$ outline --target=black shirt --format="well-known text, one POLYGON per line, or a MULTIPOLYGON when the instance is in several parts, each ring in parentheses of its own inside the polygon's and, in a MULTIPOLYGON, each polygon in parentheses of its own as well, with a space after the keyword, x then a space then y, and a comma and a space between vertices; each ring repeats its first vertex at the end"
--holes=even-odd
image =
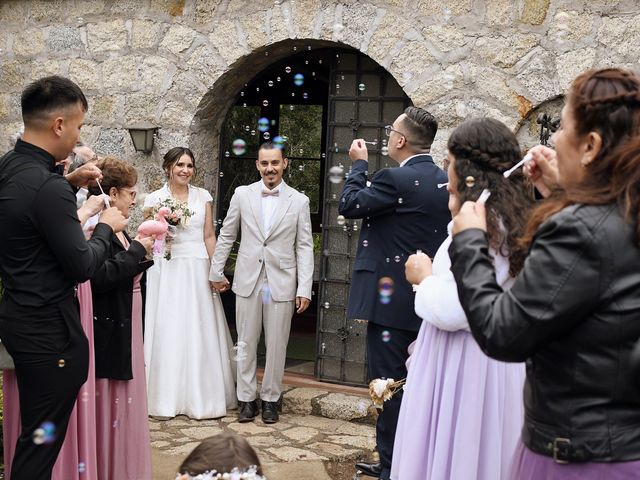
POLYGON ((14 149, 0 158, 0 277, 5 288, 4 296, 18 305, 38 307, 55 303, 72 294, 74 285, 91 277, 107 258, 112 228, 103 223, 97 224, 90 241, 86 241, 77 214, 76 198, 70 185, 61 175, 54 173, 55 158, 44 150, 19 139, 14 149))

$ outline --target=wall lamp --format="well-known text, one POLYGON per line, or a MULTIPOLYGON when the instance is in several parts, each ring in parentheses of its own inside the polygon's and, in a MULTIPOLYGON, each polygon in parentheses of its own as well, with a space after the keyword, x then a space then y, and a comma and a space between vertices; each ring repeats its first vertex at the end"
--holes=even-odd
POLYGON ((149 153, 153 150, 154 140, 158 130, 160 127, 149 124, 143 124, 126 127, 130 134, 134 147, 135 151, 149 153))

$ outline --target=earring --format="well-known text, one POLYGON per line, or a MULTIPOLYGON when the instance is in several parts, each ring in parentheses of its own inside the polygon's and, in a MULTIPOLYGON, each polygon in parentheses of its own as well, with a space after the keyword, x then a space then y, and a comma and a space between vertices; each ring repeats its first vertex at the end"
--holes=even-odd
POLYGON ((475 184, 475 179, 474 177, 470 175, 465 178, 465 184, 468 188, 472 188, 475 184))

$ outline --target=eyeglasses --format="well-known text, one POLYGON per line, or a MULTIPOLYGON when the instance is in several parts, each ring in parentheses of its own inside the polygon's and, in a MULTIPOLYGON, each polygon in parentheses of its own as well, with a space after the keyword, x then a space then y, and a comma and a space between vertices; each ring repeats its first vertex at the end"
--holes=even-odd
POLYGON ((395 129, 394 129, 392 125, 387 125, 383 128, 385 128, 385 134, 388 138, 389 137, 392 131, 397 133, 402 136, 406 139, 406 135, 399 131, 395 129))
POLYGON ((135 200, 138 192, 135 190, 124 188, 120 188, 117 190, 122 190, 128 192, 132 200, 135 200))

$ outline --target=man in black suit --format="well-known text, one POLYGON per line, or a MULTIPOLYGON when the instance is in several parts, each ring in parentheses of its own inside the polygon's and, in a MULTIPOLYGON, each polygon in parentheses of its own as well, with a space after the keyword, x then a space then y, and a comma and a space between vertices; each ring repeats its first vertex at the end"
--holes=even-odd
MULTIPOLYGON (((437 122, 428 111, 415 107, 409 107, 387 128, 389 156, 401 166, 379 170, 367 185, 368 155, 364 141, 359 138, 353 141, 349 154, 353 162, 352 170, 343 188, 339 210, 346 218, 363 218, 351 286, 347 315, 351 319, 368 320, 367 337, 368 371, 370 379, 383 378, 404 379, 407 374, 405 363, 408 357, 407 346, 416 339, 422 320, 414 313, 414 296, 411 285, 405 280, 404 263, 409 255, 420 250, 432 257, 446 237, 447 225, 451 218, 448 208, 448 194, 444 188, 438 189, 437 184, 447 182, 447 174, 434 164, 429 152, 437 130, 437 122)), ((402 395, 401 390, 387 401, 376 422, 377 446, 381 463, 360 463, 355 466, 366 474, 389 480, 395 433, 402 395)))

